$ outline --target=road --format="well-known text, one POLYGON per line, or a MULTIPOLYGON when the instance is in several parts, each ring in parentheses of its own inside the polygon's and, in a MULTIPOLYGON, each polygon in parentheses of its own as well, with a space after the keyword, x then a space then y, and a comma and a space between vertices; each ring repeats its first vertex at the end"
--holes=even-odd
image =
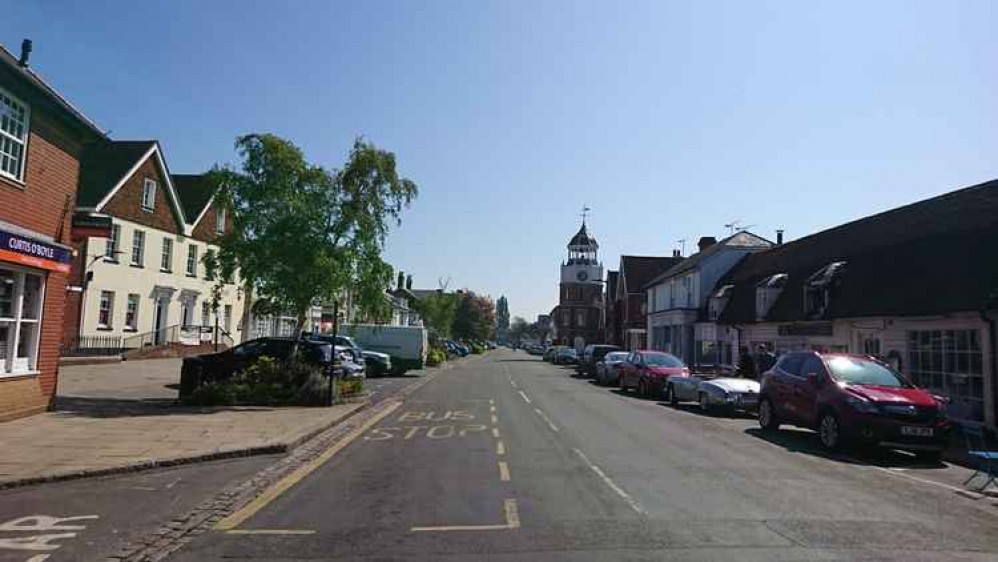
MULTIPOLYGON (((240 483, 278 461, 282 455, 267 455, 245 458, 224 460, 144 472, 0 490, 0 562, 87 562, 104 559, 116 553, 122 545, 133 542, 169 522, 171 518, 189 511, 230 485, 240 483), (47 543, 39 538, 51 535, 47 543), (4 529, 12 524, 17 529, 4 529), (39 516, 44 519, 25 519, 39 516)), ((366 381, 367 399, 374 403, 380 402, 420 379, 414 376, 373 378, 366 381)))
POLYGON ((998 510, 992 498, 962 496, 959 483, 970 474, 960 466, 922 466, 902 453, 828 457, 820 453, 813 433, 790 430, 765 439, 750 418, 714 417, 601 388, 520 352, 498 351, 442 373, 384 416, 287 488, 230 517, 219 530, 204 534, 170 560, 207 561, 230 559, 285 560, 617 560, 922 560, 973 561, 998 559, 998 510))

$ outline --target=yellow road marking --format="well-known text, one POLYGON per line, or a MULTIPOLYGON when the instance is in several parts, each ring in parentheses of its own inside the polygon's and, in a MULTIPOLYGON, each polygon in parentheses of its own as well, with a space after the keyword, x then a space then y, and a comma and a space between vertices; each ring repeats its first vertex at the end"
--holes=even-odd
POLYGON ((498 419, 496 415, 492 415, 491 417, 491 421, 493 424, 497 424, 498 423, 498 419))
POLYGON ((266 506, 271 502, 325 463, 336 454, 373 426, 402 406, 402 402, 395 402, 349 433, 342 439, 321 454, 317 458, 288 475, 266 490, 247 505, 218 522, 215 526, 215 530, 226 531, 233 530, 266 506))
POLYGON ((494 405, 494 399, 488 399, 489 403, 494 405))
POLYGON ((500 476, 500 480, 504 482, 509 482, 511 478, 509 469, 508 464, 504 461, 499 461, 498 464, 500 476))
POLYGON ((308 535, 315 534, 316 530, 300 530, 266 529, 235 529, 226 531, 227 534, 252 535, 308 535))
POLYGON ((496 407, 493 405, 491 406, 490 407, 490 411, 493 413, 497 412, 496 411, 496 407))
POLYGON ((493 435, 495 438, 499 438, 499 429, 495 427, 493 427, 492 430, 493 435))
POLYGON ((519 517, 517 503, 515 499, 506 499, 504 502, 504 512, 506 523, 498 525, 471 525, 437 526, 411 527, 410 532, 437 532, 460 531, 476 531, 509 530, 521 528, 521 522, 519 517))
POLYGON ((496 451, 497 455, 504 455, 505 453, 505 447, 503 441, 499 440, 501 441, 498 441, 496 447, 496 451))

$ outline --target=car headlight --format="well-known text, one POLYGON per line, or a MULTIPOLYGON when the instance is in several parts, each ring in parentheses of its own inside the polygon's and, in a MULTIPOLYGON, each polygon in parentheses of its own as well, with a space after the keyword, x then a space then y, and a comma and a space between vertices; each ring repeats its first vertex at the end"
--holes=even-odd
POLYGON ((858 397, 846 397, 845 402, 850 406, 861 413, 875 414, 879 413, 879 409, 875 403, 858 397))

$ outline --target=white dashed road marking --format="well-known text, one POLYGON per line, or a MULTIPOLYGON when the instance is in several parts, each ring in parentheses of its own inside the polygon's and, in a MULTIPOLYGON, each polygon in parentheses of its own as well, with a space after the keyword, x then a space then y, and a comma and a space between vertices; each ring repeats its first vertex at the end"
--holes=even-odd
POLYGON ((646 513, 637 501, 630 496, 603 472, 601 468, 591 462, 582 451, 577 448, 572 449, 600 478, 605 484, 619 496, 627 502, 629 506, 641 515, 645 515, 646 513))

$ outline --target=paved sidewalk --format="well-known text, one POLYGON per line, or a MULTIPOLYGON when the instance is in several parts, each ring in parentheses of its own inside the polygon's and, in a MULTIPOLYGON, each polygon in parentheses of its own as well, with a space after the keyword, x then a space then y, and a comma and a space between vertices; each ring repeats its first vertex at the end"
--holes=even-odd
POLYGON ((149 360, 107 365, 65 366, 60 369, 60 385, 56 411, 0 424, 0 441, 4 446, 4 453, 0 459, 0 487, 118 472, 232 456, 287 451, 363 408, 364 404, 308 408, 227 407, 213 408, 183 407, 175 405, 175 385, 179 382, 180 360, 149 360))

